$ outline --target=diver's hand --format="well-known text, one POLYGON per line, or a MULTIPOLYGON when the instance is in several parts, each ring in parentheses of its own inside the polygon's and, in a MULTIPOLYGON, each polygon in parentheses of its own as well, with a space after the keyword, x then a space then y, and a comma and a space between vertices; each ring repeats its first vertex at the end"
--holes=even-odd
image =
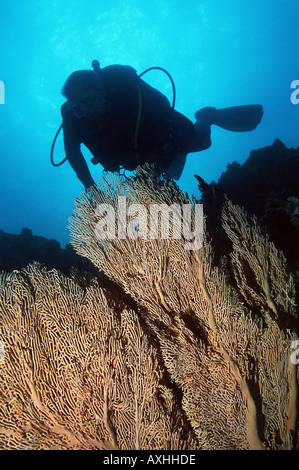
POLYGON ((95 182, 90 183, 92 184, 85 185, 85 191, 90 191, 91 189, 95 189, 93 190, 97 189, 97 186, 95 182))
POLYGON ((93 183, 87 187, 85 187, 85 192, 94 196, 96 195, 102 197, 104 196, 104 192, 95 184, 97 183, 93 183))

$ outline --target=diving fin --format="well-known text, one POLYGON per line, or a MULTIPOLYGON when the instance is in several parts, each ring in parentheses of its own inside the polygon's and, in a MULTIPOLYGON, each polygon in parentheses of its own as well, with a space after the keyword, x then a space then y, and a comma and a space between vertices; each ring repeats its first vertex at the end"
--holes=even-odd
POLYGON ((211 125, 212 123, 224 129, 236 132, 253 131, 261 121, 263 114, 263 109, 261 105, 244 105, 242 106, 237 106, 220 109, 209 107, 199 110, 195 115, 196 118, 205 118, 205 115, 209 116, 211 125))

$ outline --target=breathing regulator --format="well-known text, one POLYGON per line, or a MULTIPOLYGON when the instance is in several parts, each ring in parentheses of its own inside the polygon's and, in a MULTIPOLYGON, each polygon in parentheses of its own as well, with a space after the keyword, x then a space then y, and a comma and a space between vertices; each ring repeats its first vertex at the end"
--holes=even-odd
MULTIPOLYGON (((165 73, 169 78, 171 82, 173 92, 172 109, 174 109, 175 105, 176 94, 175 85, 172 77, 168 71, 161 67, 155 66, 147 69, 137 76, 140 78, 144 75, 150 71, 155 70, 159 70, 165 73)), ((61 124, 58 129, 52 143, 50 155, 51 164, 55 167, 61 166, 68 158, 67 156, 62 160, 58 163, 55 163, 53 158, 55 145, 60 132, 63 127, 63 124, 61 124)), ((140 120, 141 102, 141 95, 139 91, 139 111, 137 119, 135 135, 135 140, 137 140, 140 120)), ((100 62, 96 59, 92 61, 92 66, 93 70, 97 75, 101 73, 100 62)))

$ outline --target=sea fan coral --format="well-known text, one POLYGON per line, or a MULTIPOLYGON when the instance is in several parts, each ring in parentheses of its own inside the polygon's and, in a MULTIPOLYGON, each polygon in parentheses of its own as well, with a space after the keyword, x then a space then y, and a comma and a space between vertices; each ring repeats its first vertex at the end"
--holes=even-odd
POLYGON ((204 219, 202 245, 186 250, 187 234, 195 231, 197 201, 182 193, 173 181, 152 175, 150 168, 144 168, 133 179, 112 175, 101 180, 98 189, 92 189, 77 198, 70 224, 72 243, 77 252, 91 261, 103 275, 84 279, 79 272, 71 278, 35 265, 2 277, 0 312, 0 339, 5 345, 5 361, 0 367, 0 442, 2 448, 229 449, 293 449, 298 444, 298 418, 296 411, 298 372, 291 359, 292 343, 298 335, 293 276, 287 270, 283 255, 261 231, 254 220, 250 220, 244 211, 225 198, 222 202, 221 221, 231 245, 230 257, 215 261, 213 254, 217 240, 210 240, 204 219), (175 237, 175 212, 168 213, 169 235, 161 237, 162 215, 156 221, 158 237, 144 237, 153 228, 147 210, 153 204, 176 207, 189 206, 191 215, 189 231, 183 228, 185 221, 181 220, 181 236, 175 237), (119 237, 106 230, 111 235, 101 240, 97 229, 104 219, 114 224, 119 237), (121 217, 118 213, 120 196, 125 197, 131 209, 121 216, 127 227, 118 224, 121 217), (128 227, 132 236, 124 236, 128 227))
POLYGON ((294 302, 295 295, 293 277, 287 273, 283 255, 277 251, 272 243, 262 235, 254 222, 250 222, 242 210, 228 201, 223 204, 222 220, 228 236, 232 240, 231 268, 238 283, 233 282, 226 269, 214 265, 212 244, 206 232, 201 250, 185 250, 183 239, 127 240, 97 240, 94 234, 98 218, 95 208, 98 203, 108 202, 116 207, 117 195, 126 194, 131 203, 147 206, 154 203, 177 204, 195 204, 172 183, 159 177, 155 179, 145 172, 135 179, 109 178, 101 182, 102 193, 85 194, 77 200, 75 211, 70 223, 73 245, 78 253, 89 258, 97 267, 129 293, 145 312, 144 321, 157 340, 164 364, 177 387, 182 391, 182 408, 196 433, 200 447, 205 449, 292 448, 295 429, 290 430, 287 417, 295 406, 291 389, 294 365, 290 363, 290 347, 297 334, 288 329, 287 316, 296 317, 294 302), (256 290, 251 287, 254 277, 256 290))
POLYGON ((157 352, 142 329, 136 313, 124 306, 113 309, 104 292, 95 279, 83 287, 54 270, 48 272, 36 264, 21 271, 1 276, 0 338, 5 346, 5 359, 0 366, 0 448, 5 449, 141 449, 197 448, 197 444, 192 431, 178 405, 168 382, 167 372, 159 364, 157 352))

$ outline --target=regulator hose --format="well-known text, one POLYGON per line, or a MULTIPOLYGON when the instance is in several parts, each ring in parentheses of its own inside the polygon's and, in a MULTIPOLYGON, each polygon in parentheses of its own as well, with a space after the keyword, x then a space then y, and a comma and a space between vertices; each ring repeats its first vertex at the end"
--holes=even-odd
POLYGON ((176 94, 175 85, 172 77, 168 71, 161 67, 155 66, 147 69, 139 75, 138 76, 139 78, 148 72, 152 70, 160 70, 164 72, 169 78, 171 82, 172 86, 173 94, 172 108, 173 110, 175 106, 176 94))
POLYGON ((55 144, 59 134, 63 126, 63 124, 61 124, 55 136, 51 147, 50 158, 51 162, 54 167, 57 167, 63 164, 68 158, 69 157, 65 157, 61 162, 57 163, 55 163, 53 157, 55 144))

